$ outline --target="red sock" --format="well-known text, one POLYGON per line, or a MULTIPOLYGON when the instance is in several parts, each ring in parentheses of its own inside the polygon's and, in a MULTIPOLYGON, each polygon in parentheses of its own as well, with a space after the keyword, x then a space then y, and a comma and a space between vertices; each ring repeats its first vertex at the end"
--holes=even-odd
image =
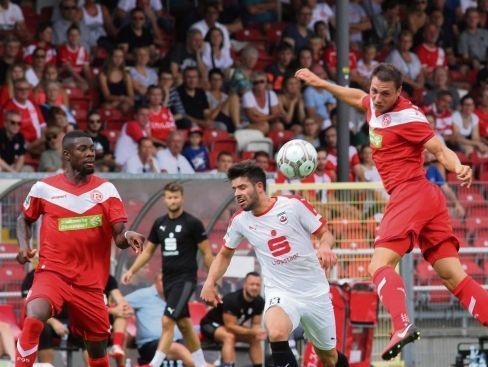
POLYGON ((123 347, 125 335, 123 332, 114 332, 112 335, 112 342, 114 345, 118 345, 122 347, 123 347))
POLYGON ((44 323, 41 321, 33 317, 27 317, 24 321, 22 332, 17 343, 15 367, 23 367, 32 366, 36 360, 39 340, 40 335, 44 327, 44 323))
POLYGON ((456 287, 452 292, 459 300, 463 307, 469 311, 469 313, 483 325, 488 327, 488 307, 486 306, 488 303, 488 292, 481 287, 471 276, 466 276, 456 287))
POLYGON ((403 281, 400 275, 390 266, 383 266, 376 271, 373 277, 373 281, 376 287, 379 298, 385 308, 390 315, 392 319, 394 330, 400 330, 406 327, 410 322, 410 320, 407 312, 406 301, 406 296, 403 281))
POLYGON ((98 358, 92 359, 94 358, 89 358, 89 366, 92 367, 110 367, 109 359, 107 355, 103 356, 105 357, 98 358))

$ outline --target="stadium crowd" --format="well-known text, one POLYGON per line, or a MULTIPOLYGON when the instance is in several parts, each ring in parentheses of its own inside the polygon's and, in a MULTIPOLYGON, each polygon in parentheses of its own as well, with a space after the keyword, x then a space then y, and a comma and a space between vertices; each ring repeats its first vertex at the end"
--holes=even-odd
MULTIPOLYGON (((10 172, 35 170, 53 172, 62 169, 61 142, 64 133, 77 128, 87 131, 96 143, 98 171, 191 173, 217 170, 219 154, 224 150, 234 161, 252 157, 255 151, 264 151, 270 156, 268 171, 274 171, 273 154, 283 141, 298 137, 326 150, 330 181, 334 180, 337 163, 335 150, 336 132, 328 129, 337 123, 335 98, 326 91, 303 86, 293 75, 297 69, 307 67, 323 78, 336 80, 335 1, 295 0, 283 5, 277 0, 210 0, 198 2, 198 8, 191 2, 147 0, 90 1, 61 0, 55 6, 2 0, 0 27, 3 45, 0 51, 0 90, 1 120, 0 170, 10 172)), ((488 2, 468 0, 419 0, 408 2, 393 0, 351 0, 349 5, 350 41, 350 85, 366 89, 372 69, 381 61, 391 62, 405 74, 403 92, 426 112, 439 136, 466 161, 475 161, 488 155, 488 71, 486 67, 488 42, 488 2)), ((368 131, 364 117, 353 111, 349 118, 351 141, 351 180, 368 180, 360 165, 358 150, 368 142, 368 131)))

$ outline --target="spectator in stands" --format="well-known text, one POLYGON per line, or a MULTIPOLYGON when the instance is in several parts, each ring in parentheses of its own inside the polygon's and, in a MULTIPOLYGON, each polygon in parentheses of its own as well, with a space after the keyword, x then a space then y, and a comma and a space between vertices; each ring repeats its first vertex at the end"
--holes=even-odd
MULTIPOLYGON (((324 140, 326 145, 327 157, 328 162, 330 162, 330 168, 337 172, 338 163, 337 158, 337 130, 335 126, 329 126, 324 132, 324 140)), ((350 175, 353 177, 360 177, 361 173, 360 168, 360 162, 357 150, 354 146, 349 146, 348 153, 349 157, 350 175)))
POLYGON ((141 7, 142 10, 146 13, 153 12, 158 19, 164 18, 164 14, 162 5, 162 1, 152 0, 119 0, 115 12, 115 18, 117 22, 123 25, 130 23, 130 12, 137 7, 141 7))
POLYGON ((360 149, 359 153, 360 161, 360 173, 357 177, 359 181, 368 182, 381 182, 381 178, 372 157, 372 148, 368 145, 363 145, 360 149))
POLYGON ((305 104, 301 91, 301 82, 293 76, 291 76, 284 80, 284 86, 283 93, 278 96, 280 109, 281 109, 281 121, 283 122, 285 129, 293 131, 296 135, 301 133, 303 129, 303 121, 306 119, 305 104))
POLYGON ((116 143, 115 152, 115 160, 116 164, 122 167, 130 157, 137 155, 138 141, 144 137, 149 136, 149 115, 150 111, 148 105, 141 104, 136 109, 135 119, 124 124, 122 127, 120 135, 116 143))
POLYGON ((3 43, 4 45, 3 55, 0 58, 0 85, 4 85, 6 81, 7 71, 17 60, 19 52, 21 45, 19 39, 13 36, 9 36, 5 38, 3 43))
POLYGON ((306 46, 308 46, 309 40, 313 33, 308 27, 309 23, 312 18, 312 9, 306 5, 302 5, 296 15, 296 22, 289 24, 284 31, 282 36, 284 41, 294 46, 295 52, 306 46))
POLYGON ((80 32, 80 44, 87 50, 90 48, 90 33, 85 23, 81 22, 81 13, 79 8, 77 5, 75 0, 62 0, 59 4, 61 17, 53 23, 53 45, 60 46, 67 43, 67 30, 73 25, 78 25, 80 32))
POLYGON ((253 366, 259 365, 263 366, 263 358, 262 341, 266 339, 266 333, 261 324, 265 303, 264 299, 260 296, 262 280, 260 274, 256 272, 251 272, 246 275, 242 288, 225 295, 217 307, 210 309, 200 322, 200 329, 205 338, 222 344, 221 353, 221 362, 223 367, 234 366, 236 361, 235 347, 237 342, 244 342, 249 344, 249 356, 253 366))
POLYGON ((311 117, 307 117, 303 122, 303 133, 299 135, 295 138, 304 140, 312 144, 317 149, 321 144, 319 136, 320 134, 320 126, 318 121, 311 117))
POLYGON ((449 91, 441 90, 437 93, 435 102, 431 105, 425 108, 426 113, 434 114, 435 118, 435 122, 434 131, 442 136, 447 145, 450 146, 455 150, 459 150, 459 147, 456 146, 456 142, 453 135, 453 130, 452 111, 450 107, 452 104, 452 97, 449 91))
POLYGON ((29 100, 30 84, 24 79, 19 79, 14 82, 14 97, 7 101, 7 102, 3 107, 4 110, 14 110, 21 114, 22 125, 20 131, 23 135, 26 141, 26 150, 32 153, 39 153, 43 146, 43 142, 41 138, 41 130, 45 127, 44 119, 40 110, 39 105, 35 104, 29 100))
POLYGON ((296 70, 302 68, 312 68, 313 64, 313 52, 310 47, 306 46, 299 50, 298 53, 296 60, 294 69, 296 70))
POLYGON ((164 93, 165 93, 161 87, 157 85, 152 85, 148 88, 147 97, 150 111, 149 118, 150 137, 156 147, 165 147, 167 138, 170 132, 176 129, 175 121, 171 111, 168 107, 164 106, 163 101, 166 99, 164 93))
MULTIPOLYGON (((57 66, 52 64, 47 64, 44 70, 43 75, 41 81, 36 88, 34 88, 32 97, 32 101, 40 105, 46 103, 47 97, 45 88, 48 83, 52 81, 59 82, 59 76, 57 66)), ((69 99, 66 89, 62 88, 59 90, 59 94, 57 102, 58 104, 69 105, 69 99)))
POLYGON ((90 55, 88 49, 81 44, 80 29, 77 25, 71 25, 67 31, 67 43, 62 45, 60 48, 58 57, 61 75, 63 80, 63 84, 71 88, 80 88, 84 91, 87 91, 91 85, 92 75, 89 64, 90 60, 90 55))
POLYGON ((439 37, 439 30, 436 25, 432 23, 427 23, 423 29, 423 42, 416 49, 415 53, 416 53, 423 68, 425 74, 428 79, 431 79, 433 71, 437 67, 446 67, 447 65, 446 57, 443 48, 437 46, 437 42, 439 37))
POLYGON ((268 23, 275 21, 277 12, 279 7, 278 1, 274 0, 244 0, 240 3, 243 7, 242 20, 245 27, 249 25, 265 25, 268 23))
POLYGON ((160 74, 159 80, 159 84, 164 92, 163 105, 169 107, 171 111, 176 122, 176 126, 180 129, 189 129, 193 123, 188 119, 186 117, 186 112, 180 97, 177 88, 173 85, 175 85, 175 79, 171 72, 163 69, 160 74))
MULTIPOLYGON (((337 48, 335 42, 331 41, 328 46, 325 50, 323 54, 323 60, 322 64, 326 67, 326 71, 331 79, 336 80, 337 78, 337 48)), ((356 67, 357 69, 357 59, 356 52, 350 49, 349 54, 349 61, 350 75, 351 81, 355 81, 357 78, 356 67)))
POLYGON ((0 169, 4 172, 20 172, 24 168, 25 142, 24 138, 20 130, 22 123, 20 112, 6 109, 2 112, 4 116, 4 121, 3 126, 5 127, 0 128, 0 169))
POLYGON ((4 358, 2 357, 6 355, 14 366, 15 360, 15 349, 16 351, 15 343, 15 339, 10 326, 7 322, 0 321, 0 360, 4 358))
POLYGON ((47 121, 50 111, 54 107, 59 107, 65 113, 68 123, 76 127, 76 121, 74 116, 67 106, 63 104, 63 98, 61 94, 62 89, 60 83, 56 81, 49 80, 44 83, 45 87, 46 101, 42 104, 40 104, 41 111, 45 120, 47 121))
POLYGON ((413 37, 423 28, 428 21, 428 16, 426 12, 428 3, 427 0, 416 0, 408 3, 407 9, 406 20, 406 29, 411 33, 413 37))
POLYGON ((138 174, 145 173, 155 173, 162 172, 157 162, 155 157, 156 149, 153 143, 150 138, 145 137, 138 140, 138 154, 129 158, 124 165, 122 171, 126 173, 138 174))
POLYGON ((323 39, 328 42, 331 38, 330 37, 329 24, 335 27, 335 14, 327 3, 320 3, 316 0, 306 0, 305 2, 312 12, 312 16, 309 22, 308 27, 310 30, 314 31, 315 24, 320 21, 326 25, 327 29, 327 33, 326 38, 323 39))
POLYGON ((43 49, 39 48, 34 51, 33 56, 33 61, 31 66, 26 70, 25 77, 33 89, 38 85, 42 78, 44 70, 46 63, 45 58, 46 60, 46 53, 43 49))
POLYGON ((12 35, 17 37, 24 42, 29 40, 31 35, 29 33, 25 24, 24 18, 22 10, 20 6, 14 3, 9 0, 0 0, 0 6, 2 10, 2 14, 0 18, 0 37, 3 38, 12 35))
POLYGON ((270 157, 268 152, 264 151, 258 151, 254 153, 254 157, 253 157, 257 166, 258 166, 266 172, 266 173, 271 171, 270 162, 270 157))
POLYGON ((99 74, 99 81, 104 107, 108 108, 119 109, 126 113, 134 107, 134 92, 132 79, 126 70, 124 59, 124 52, 122 49, 116 48, 107 60, 102 70, 99 74))
POLYGON ((45 149, 42 153, 40 157, 39 165, 38 170, 41 172, 57 172, 61 170, 63 165, 62 158, 62 139, 64 136, 59 128, 53 126, 51 127, 47 127, 45 131, 46 144, 45 149))
POLYGON ((443 10, 435 8, 431 10, 429 17, 430 22, 436 25, 440 33, 437 45, 445 50, 452 49, 456 38, 454 35, 453 26, 447 22, 445 22, 444 17, 443 10))
POLYGON ((130 16, 131 20, 129 24, 120 29, 117 35, 117 44, 125 53, 128 61, 133 61, 133 50, 140 47, 147 47, 151 50, 151 54, 154 54, 155 50, 155 46, 163 46, 162 34, 157 22, 157 17, 153 11, 145 11, 141 8, 137 7, 130 11, 130 16), (147 19, 150 23, 150 28, 145 25, 147 19))
POLYGON ((108 138, 104 135, 102 131, 104 127, 104 123, 99 112, 95 110, 89 112, 87 118, 87 128, 85 131, 92 139, 94 143, 95 155, 95 164, 98 171, 113 171, 115 164, 111 150, 110 144, 108 138))
MULTIPOLYGON (((328 183, 336 181, 336 173, 328 159, 328 155, 327 150, 323 147, 318 147, 317 150, 317 166, 315 172, 310 176, 304 179, 300 180, 300 182, 305 183, 328 183)), ((314 191, 310 192, 310 191, 303 193, 306 198, 308 195, 308 200, 318 201, 322 203, 326 203, 329 199, 329 198, 334 196, 333 190, 320 189, 322 190, 314 191)))
POLYGON ((156 71, 152 67, 148 67, 150 60, 150 52, 148 47, 139 47, 134 50, 135 56, 135 65, 129 68, 129 74, 131 77, 133 82, 133 86, 137 102, 138 101, 142 101, 144 97, 148 91, 149 86, 158 84, 158 76, 156 71))
MULTIPOLYGON (((135 311, 136 319, 136 344, 139 355, 138 364, 147 366, 152 359, 156 352, 160 337, 162 334, 162 323, 154 320, 159 320, 164 313, 166 307, 166 303, 163 298, 164 296, 162 278, 162 273, 158 273, 155 278, 152 286, 139 289, 125 296, 126 300, 135 311)), ((192 357, 188 349, 183 345, 173 341, 167 354, 167 358, 171 360, 181 360, 185 366, 193 366, 192 357)), ((181 333, 176 328, 174 336, 174 340, 178 340, 182 339, 181 333)))
POLYGON ((230 168, 234 163, 234 159, 233 154, 227 151, 222 151, 218 154, 217 159, 217 165, 216 169, 211 170, 210 173, 220 173, 227 174, 227 173, 230 168))
MULTIPOLYGON (((221 31, 222 41, 221 39, 222 44, 221 47, 226 50, 229 54, 231 46, 229 32, 227 28, 222 24, 217 21, 219 17, 220 10, 218 2, 208 2, 204 6, 203 13, 204 11, 203 19, 197 22, 190 26, 190 29, 195 29, 199 30, 201 34, 204 38, 208 37, 210 29, 215 28, 219 29, 221 31)), ((224 69, 222 66, 215 65, 208 67, 209 69, 218 67, 219 68, 224 69)))
POLYGON ((199 74, 196 67, 187 67, 184 71, 183 76, 184 80, 183 84, 179 87, 177 89, 184 108, 186 112, 186 117, 195 125, 199 126, 204 129, 209 128, 214 128, 215 122, 209 119, 210 115, 210 107, 204 90, 198 87, 199 83, 199 74))
MULTIPOLYGON (((304 92, 304 97, 305 109, 307 116, 315 119, 320 123, 321 129, 331 125, 330 115, 330 111, 335 108, 337 101, 328 91, 310 86, 307 86, 304 92)), ((313 65, 312 71, 322 78, 327 80, 327 75, 324 69, 321 65, 313 65)))
POLYGON ((1 86, 0 93, 0 106, 2 106, 10 99, 14 97, 14 85, 17 80, 25 79, 25 65, 22 63, 18 63, 16 62, 9 67, 6 74, 5 84, 1 86))
POLYGON ((363 90, 367 90, 369 89, 371 74, 378 64, 378 61, 376 60, 377 50, 375 44, 367 44, 363 49, 362 53, 362 57, 358 60, 357 65, 357 76, 356 81, 363 90))
POLYGON ((428 180, 435 184, 439 186, 444 193, 448 200, 454 204, 454 209, 456 216, 464 219, 466 212, 462 205, 457 198, 455 193, 447 183, 444 177, 437 166, 435 156, 431 153, 425 149, 424 154, 424 165, 426 172, 426 176, 428 180))
POLYGON ((424 86, 424 75, 420 61, 415 53, 411 52, 410 50, 413 44, 413 37, 411 32, 407 30, 403 30, 400 35, 398 49, 393 50, 388 56, 386 60, 387 62, 392 64, 400 70, 403 74, 403 89, 411 96, 418 90, 422 90, 424 86))
POLYGON ((282 129, 280 120, 281 110, 279 106, 278 98, 275 92, 267 89, 267 81, 266 74, 262 71, 256 71, 251 75, 252 90, 245 93, 242 98, 242 105, 244 112, 250 123, 248 128, 260 130, 265 135, 271 130, 282 129))
POLYGON ((47 114, 46 123, 47 127, 55 126, 60 129, 62 133, 66 133, 71 131, 75 129, 77 123, 70 123, 68 119, 67 113, 61 108, 57 106, 51 106, 47 114))
POLYGON ((443 66, 439 66, 434 68, 432 75, 432 81, 433 83, 427 91, 423 98, 423 104, 427 106, 433 104, 435 100, 437 93, 442 90, 447 90, 451 94, 452 100, 451 109, 455 110, 459 107, 460 98, 459 93, 456 87, 450 82, 449 77, 449 72, 447 68, 443 66))
POLYGON ((117 32, 117 28, 114 26, 112 16, 106 5, 98 3, 98 1, 92 0, 85 0, 83 5, 81 6, 82 16, 81 22, 89 29, 89 46, 92 50, 95 46, 110 47, 111 39, 115 39, 117 32))
POLYGON ((218 68, 222 70, 227 76, 230 69, 234 62, 231 56, 230 52, 230 48, 224 47, 224 34, 220 28, 214 26, 209 29, 204 39, 205 41, 202 56, 202 60, 207 70, 218 68))
POLYGON ((223 72, 219 69, 211 69, 209 72, 209 79, 210 89, 206 93, 208 103, 210 108, 209 119, 218 122, 220 127, 225 128, 229 133, 233 133, 240 125, 240 101, 238 95, 234 93, 230 95, 230 96, 222 91, 222 89, 225 77, 223 72))
POLYGON ((484 87, 486 88, 482 90, 480 101, 477 108, 475 112, 479 118, 479 125, 480 137, 482 141, 486 144, 488 144, 488 88, 484 87))
MULTIPOLYGON (((353 49, 357 49, 359 44, 360 46, 363 41, 363 32, 369 31, 372 27, 371 22, 366 13, 361 5, 361 0, 351 0, 349 3, 348 15, 351 46, 353 49)), ((334 11, 336 10, 336 6, 334 6, 334 11)))
POLYGON ((157 162, 162 172, 173 174, 181 173, 186 174, 194 173, 195 172, 188 160, 181 154, 183 150, 184 142, 184 137, 182 132, 178 130, 174 130, 169 135, 167 141, 167 148, 159 151, 156 155, 157 162))
POLYGON ((479 28, 479 11, 474 7, 468 9, 465 14, 467 28, 460 35, 458 42, 458 51, 462 58, 464 63, 476 69, 480 69, 482 63, 485 63, 488 49, 488 30, 479 28))
POLYGON ((452 114, 453 130, 453 138, 456 143, 467 156, 469 156, 474 152, 478 152, 482 154, 486 153, 488 150, 488 146, 483 143, 480 139, 479 124, 479 117, 474 113, 475 105, 474 100, 470 95, 466 95, 461 100, 460 104, 461 108, 460 111, 456 111, 452 114))
POLYGON ((313 63, 317 63, 323 66, 325 62, 324 60, 324 56, 326 47, 326 42, 318 36, 314 34, 310 37, 308 46, 312 52, 312 55, 313 63))
POLYGON ((275 92, 279 92, 283 90, 283 81, 293 75, 291 68, 294 55, 293 48, 292 46, 285 42, 282 42, 277 48, 277 60, 273 63, 265 68, 267 74, 268 82, 271 87, 275 92))
POLYGON ((33 59, 33 54, 36 49, 40 49, 44 50, 45 54, 45 59, 46 65, 51 64, 56 65, 57 61, 57 53, 56 48, 52 45, 53 31, 52 24, 48 22, 43 22, 38 25, 34 41, 23 49, 23 59, 26 64, 32 64, 34 60, 33 59))
POLYGON ((229 78, 230 80, 230 94, 235 93, 242 94, 252 88, 252 84, 250 80, 252 74, 255 66, 258 60, 259 55, 258 51, 254 46, 249 45, 241 50, 240 55, 240 61, 237 66, 231 73, 229 78))
POLYGON ((190 29, 187 34, 185 44, 176 44, 172 49, 170 57, 170 66, 172 75, 175 79, 176 85, 180 85, 183 79, 181 71, 185 71, 189 67, 196 68, 201 76, 207 77, 207 71, 203 59, 204 37, 199 29, 190 29))
POLYGON ((387 0, 381 3, 381 7, 382 11, 371 19, 372 21, 374 32, 374 40, 379 43, 380 43, 382 48, 390 49, 392 45, 397 44, 401 30, 400 11, 400 5, 398 0, 387 0))
POLYGON ((209 160, 208 151, 203 141, 203 130, 198 127, 193 127, 189 132, 189 141, 186 143, 182 153, 183 155, 188 161, 196 172, 202 172, 206 171, 210 168, 209 164, 209 160))

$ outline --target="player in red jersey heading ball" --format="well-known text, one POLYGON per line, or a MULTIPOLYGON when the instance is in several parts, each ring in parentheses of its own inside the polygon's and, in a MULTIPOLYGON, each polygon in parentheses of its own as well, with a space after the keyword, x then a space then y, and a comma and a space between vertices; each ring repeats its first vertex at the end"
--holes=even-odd
POLYGON ((401 96, 402 73, 390 64, 380 64, 373 70, 369 95, 362 90, 344 87, 324 81, 307 69, 299 69, 295 75, 308 84, 328 91, 346 103, 366 113, 373 156, 384 185, 390 196, 375 242, 374 253, 368 270, 373 279, 379 297, 393 321, 394 332, 388 345, 382 353, 382 358, 388 360, 396 357, 404 345, 417 339, 420 333, 408 317, 403 281, 394 269, 405 253, 410 252, 415 244, 419 246, 425 259, 432 265, 444 284, 459 300, 462 305, 484 326, 488 326, 488 293, 462 269, 458 254, 459 243, 453 232, 444 197, 440 189, 426 179, 422 163, 423 149, 429 150, 448 171, 455 172, 462 185, 469 187, 472 179, 471 167, 461 164, 456 154, 445 146, 435 135, 423 113, 408 100, 401 96))
POLYGON ((35 362, 40 335, 47 320, 58 313, 65 302, 68 307, 71 331, 84 339, 89 356, 89 366, 94 367, 108 367, 107 342, 110 335, 110 325, 103 292, 109 273, 112 237, 120 249, 131 247, 140 254, 145 239, 140 233, 124 230, 127 216, 119 194, 113 184, 93 174, 95 157, 94 142, 85 132, 74 131, 65 135, 63 142, 63 160, 66 168, 63 173, 43 179, 33 185, 23 205, 22 212, 17 221, 17 236, 20 247, 17 259, 20 264, 28 263, 37 251, 30 249, 31 225, 43 214, 40 235, 40 245, 39 262, 32 287, 25 301, 26 315, 21 335, 18 340, 15 367, 31 367, 35 362))

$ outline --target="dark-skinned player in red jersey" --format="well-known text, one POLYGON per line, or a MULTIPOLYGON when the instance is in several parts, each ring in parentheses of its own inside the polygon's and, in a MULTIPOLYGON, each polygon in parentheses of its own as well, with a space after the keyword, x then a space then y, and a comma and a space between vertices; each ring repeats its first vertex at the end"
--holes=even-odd
POLYGON ((95 157, 94 142, 85 132, 73 131, 63 137, 63 150, 64 172, 41 180, 33 185, 23 204, 22 211, 17 220, 17 237, 20 248, 17 259, 23 265, 37 253, 29 245, 32 233, 32 225, 42 214, 39 260, 32 287, 25 301, 26 318, 17 345, 15 367, 31 367, 35 362, 40 335, 46 321, 60 311, 63 305, 67 304, 71 331, 84 339, 89 356, 89 366, 94 367, 108 367, 107 342, 110 335, 110 326, 107 308, 104 302, 103 290, 109 274, 112 238, 119 249, 131 247, 140 254, 145 239, 140 233, 125 230, 127 216, 119 194, 113 184, 93 174, 95 157))
POLYGON ((392 318, 394 331, 388 345, 382 353, 382 359, 389 360, 398 355, 404 345, 418 339, 420 333, 411 321, 407 312, 405 291, 402 277, 393 270, 404 255, 417 244, 426 260, 432 265, 444 284, 459 300, 462 305, 484 326, 488 326, 488 293, 462 269, 458 254, 459 243, 453 232, 444 196, 440 189, 426 179, 423 167, 423 149, 429 150, 448 171, 455 172, 462 186, 470 187, 472 179, 471 167, 461 164, 456 154, 445 146, 435 135, 423 113, 408 100, 400 96, 403 77, 400 71, 390 64, 380 64, 373 70, 369 95, 362 90, 340 86, 321 79, 307 69, 299 69, 295 76, 316 88, 325 89, 344 102, 366 113, 373 156, 384 185, 390 196, 375 242, 374 253, 368 270, 376 287, 379 298, 392 318))

